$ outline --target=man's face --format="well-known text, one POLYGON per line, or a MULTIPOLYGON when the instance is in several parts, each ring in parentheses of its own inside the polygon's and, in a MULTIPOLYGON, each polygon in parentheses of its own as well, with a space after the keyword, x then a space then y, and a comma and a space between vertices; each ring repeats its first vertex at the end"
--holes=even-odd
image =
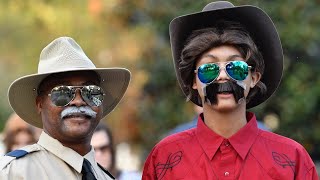
POLYGON ((54 87, 63 85, 70 86, 98 85, 98 77, 95 73, 91 72, 71 72, 67 73, 63 73, 48 77, 43 82, 40 87, 41 93, 37 98, 37 105, 38 111, 41 115, 43 126, 44 131, 53 137, 63 143, 84 142, 89 143, 92 136, 93 131, 102 117, 102 106, 89 106, 83 99, 80 93, 80 89, 77 89, 75 97, 68 105, 63 107, 59 107, 52 103, 49 95, 54 87), (86 112, 71 112, 67 110, 71 108, 78 108, 83 107, 88 109, 87 111, 95 116, 91 116, 86 112))
POLYGON ((110 171, 111 170, 112 162, 112 157, 113 155, 111 151, 111 145, 110 138, 105 131, 101 130, 94 132, 94 133, 91 140, 91 144, 95 151, 95 157, 96 161, 100 164, 105 168, 110 171))
MULTIPOLYGON (((200 65, 211 63, 215 63, 219 64, 220 69, 220 73, 213 83, 225 83, 230 81, 234 81, 228 75, 225 69, 226 63, 232 61, 245 61, 240 52, 233 46, 224 45, 213 48, 207 52, 202 55, 196 64, 196 70, 200 65)), ((244 100, 236 101, 233 92, 219 92, 215 94, 217 103, 212 105, 211 107, 217 110, 222 111, 228 111, 237 108, 241 106, 245 108, 246 101, 244 100)), ((260 74, 256 72, 249 71, 248 76, 243 80, 238 82, 240 85, 236 88, 242 88, 244 91, 244 97, 248 97, 247 96, 251 88, 253 88, 260 78, 260 74)), ((208 103, 204 102, 204 98, 203 87, 205 86, 200 80, 197 74, 195 74, 195 79, 193 85, 193 89, 197 89, 203 102, 204 106, 208 106, 208 103)), ((211 92, 206 92, 209 93, 211 92)))

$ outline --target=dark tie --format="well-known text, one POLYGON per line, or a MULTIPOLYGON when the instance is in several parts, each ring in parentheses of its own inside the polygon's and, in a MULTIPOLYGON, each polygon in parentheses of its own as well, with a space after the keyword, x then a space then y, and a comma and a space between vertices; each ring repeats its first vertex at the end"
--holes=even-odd
POLYGON ((82 172, 81 170, 82 176, 82 180, 97 180, 94 175, 91 168, 91 164, 88 160, 84 158, 83 164, 82 167, 82 172))

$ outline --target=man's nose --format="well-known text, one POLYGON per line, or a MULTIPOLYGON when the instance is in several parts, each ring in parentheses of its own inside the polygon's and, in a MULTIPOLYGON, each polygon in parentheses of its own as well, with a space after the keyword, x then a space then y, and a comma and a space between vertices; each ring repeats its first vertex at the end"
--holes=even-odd
POLYGON ((75 92, 75 96, 73 100, 71 101, 69 105, 78 106, 83 106, 87 105, 83 98, 82 99, 81 91, 78 87, 75 92))

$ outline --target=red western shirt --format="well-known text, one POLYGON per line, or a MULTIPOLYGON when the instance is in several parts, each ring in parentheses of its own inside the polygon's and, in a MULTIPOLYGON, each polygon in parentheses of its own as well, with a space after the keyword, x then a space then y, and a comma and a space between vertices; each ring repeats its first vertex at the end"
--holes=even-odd
POLYGON ((306 150, 298 143, 288 138, 273 133, 258 129, 255 115, 252 113, 247 113, 248 123, 229 139, 226 139, 215 133, 204 124, 202 114, 198 118, 198 127, 172 135, 164 139, 155 146, 145 162, 142 179, 145 180, 152 180, 156 179, 161 180, 214 180, 221 179, 232 180, 236 179, 245 180, 262 180, 275 179, 284 180, 288 179, 311 180, 317 180, 318 178, 315 166, 306 150))

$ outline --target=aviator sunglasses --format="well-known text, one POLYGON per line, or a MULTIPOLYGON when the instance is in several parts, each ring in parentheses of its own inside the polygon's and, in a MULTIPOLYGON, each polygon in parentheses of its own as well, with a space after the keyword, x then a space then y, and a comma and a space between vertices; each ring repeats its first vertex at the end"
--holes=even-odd
MULTIPOLYGON (((227 75, 232 79, 238 81, 243 81, 248 75, 249 70, 253 67, 249 66, 246 62, 242 61, 229 61, 231 62, 227 62, 223 68, 226 72, 227 75)), ((209 84, 216 80, 220 73, 222 67, 220 67, 218 63, 208 63, 200 66, 193 72, 197 73, 199 79, 202 83, 209 84)))
POLYGON ((63 107, 66 106, 75 98, 77 89, 80 89, 81 95, 81 96, 86 103, 90 106, 101 106, 105 95, 102 88, 98 86, 94 85, 80 86, 67 86, 61 85, 63 86, 57 86, 52 89, 50 94, 47 94, 50 96, 52 103, 59 107, 63 107))

